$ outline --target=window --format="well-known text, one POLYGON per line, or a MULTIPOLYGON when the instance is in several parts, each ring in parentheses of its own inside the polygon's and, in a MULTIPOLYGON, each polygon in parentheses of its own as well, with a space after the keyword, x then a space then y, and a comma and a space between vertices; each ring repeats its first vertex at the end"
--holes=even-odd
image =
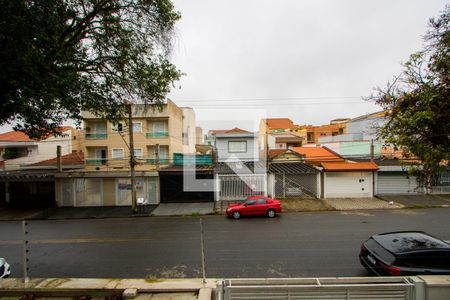
POLYGON ((112 159, 123 159, 124 157, 124 150, 122 149, 112 149, 112 159))
POLYGON ((259 198, 257 201, 258 204, 265 204, 263 205, 267 204, 267 200, 262 198, 259 198))
POLYGON ((112 129, 115 131, 122 132, 123 132, 123 129, 124 127, 122 123, 117 123, 119 124, 114 124, 112 129))
POLYGON ((163 132, 167 131, 167 122, 163 121, 158 121, 153 123, 153 132, 163 132))
POLYGON ((106 133, 106 124, 104 123, 97 123, 95 124, 94 125, 94 132, 97 133, 106 133))
POLYGON ((134 156, 139 159, 142 159, 143 157, 143 152, 142 148, 135 148, 134 151, 134 156))
POLYGON ((246 205, 251 206, 249 205, 254 205, 256 202, 256 200, 250 200, 246 202, 246 205))
POLYGON ((142 132, 142 124, 143 123, 139 122, 134 123, 133 121, 133 133, 138 133, 142 132))
POLYGON ((228 144, 228 152, 231 153, 243 153, 247 152, 247 142, 245 141, 229 141, 228 144))

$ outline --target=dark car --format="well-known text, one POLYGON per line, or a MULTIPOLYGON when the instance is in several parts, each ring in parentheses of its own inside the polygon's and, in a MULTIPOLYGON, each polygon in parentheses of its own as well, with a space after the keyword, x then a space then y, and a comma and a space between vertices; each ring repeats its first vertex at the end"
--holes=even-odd
POLYGON ((278 200, 263 196, 250 196, 244 203, 240 204, 233 204, 229 206, 226 210, 227 216, 238 220, 241 216, 260 215, 266 215, 271 218, 275 217, 277 213, 279 213, 282 211, 281 202, 278 200))
POLYGON ((446 242, 421 231, 405 231, 403 232, 393 232, 380 234, 372 236, 362 244, 359 258, 362 265, 369 271, 378 275, 392 275, 445 274, 450 274, 450 244, 446 242))

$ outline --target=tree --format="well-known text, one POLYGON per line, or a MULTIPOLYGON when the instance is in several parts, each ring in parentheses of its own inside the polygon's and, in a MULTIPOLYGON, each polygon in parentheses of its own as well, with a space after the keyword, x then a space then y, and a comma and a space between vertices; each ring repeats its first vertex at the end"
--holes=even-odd
POLYGON ((450 75, 449 71, 450 59, 450 6, 447 6, 438 19, 429 19, 429 29, 424 38, 424 50, 411 55, 409 59, 404 65, 404 71, 399 75, 384 88, 377 88, 371 97, 386 110, 388 121, 381 130, 380 136, 388 143, 403 151, 409 157, 420 160, 420 165, 413 166, 410 171, 411 175, 417 176, 419 186, 430 189, 437 173, 449 164, 450 156, 450 102, 449 83, 450 75))
POLYGON ((175 22, 181 17, 169 0, 0 0, 1 5, 0 16, 0 125, 15 122, 15 129, 23 131, 33 138, 39 138, 50 133, 59 134, 57 129, 66 118, 81 121, 81 111, 86 110, 111 121, 122 119, 126 111, 124 105, 125 101, 160 104, 164 100, 171 87, 180 76, 180 72, 168 61, 175 22))

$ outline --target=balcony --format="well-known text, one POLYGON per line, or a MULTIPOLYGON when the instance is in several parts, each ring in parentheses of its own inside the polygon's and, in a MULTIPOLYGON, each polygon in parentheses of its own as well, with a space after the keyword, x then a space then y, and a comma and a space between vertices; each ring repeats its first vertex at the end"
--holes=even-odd
POLYGON ((107 139, 107 133, 86 133, 85 135, 85 139, 92 140, 100 140, 107 139))
MULTIPOLYGON (((160 158, 159 160, 159 164, 161 165, 165 165, 169 164, 169 159, 165 158, 160 158)), ((149 158, 146 160, 148 164, 156 165, 157 161, 157 159, 155 158, 149 158)))
POLYGON ((106 165, 108 163, 108 159, 104 158, 87 158, 86 161, 86 165, 95 166, 106 165))
POLYGON ((146 137, 149 138, 167 138, 169 135, 170 134, 166 131, 160 131, 158 132, 150 132, 146 133, 146 137))

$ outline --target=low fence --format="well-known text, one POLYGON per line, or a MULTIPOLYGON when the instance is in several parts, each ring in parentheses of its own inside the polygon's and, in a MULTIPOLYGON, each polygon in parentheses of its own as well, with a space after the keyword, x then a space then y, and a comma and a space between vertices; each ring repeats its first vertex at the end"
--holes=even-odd
POLYGON ((417 278, 403 277, 364 277, 356 278, 318 278, 264 279, 227 279, 219 283, 216 294, 216 300, 251 299, 354 299, 365 300, 371 299, 426 300, 425 286, 424 282, 417 278))

